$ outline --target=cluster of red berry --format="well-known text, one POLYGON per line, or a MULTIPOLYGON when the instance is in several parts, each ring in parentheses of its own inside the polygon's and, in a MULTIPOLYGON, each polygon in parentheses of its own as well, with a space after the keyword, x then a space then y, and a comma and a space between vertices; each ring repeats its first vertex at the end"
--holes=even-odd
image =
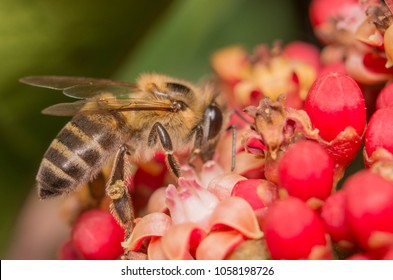
POLYGON ((230 120, 239 130, 236 149, 236 167, 233 173, 225 173, 230 167, 231 134, 227 131, 218 145, 214 161, 204 165, 199 172, 184 165, 182 179, 164 188, 170 181, 163 159, 158 154, 153 163, 142 166, 136 171, 130 191, 139 214, 134 231, 122 244, 124 232, 105 208, 85 211, 74 221, 71 239, 60 249, 60 258, 110 259, 119 258, 125 249, 125 258, 160 259, 264 258, 281 259, 393 259, 393 84, 388 82, 392 78, 393 40, 393 1, 313 0, 310 7, 310 16, 316 36, 326 45, 322 50, 304 42, 293 42, 284 47, 278 44, 271 48, 259 45, 250 56, 242 47, 236 46, 221 50, 212 56, 212 65, 232 108, 246 112, 242 118, 234 114, 230 120), (363 150, 364 168, 345 179, 345 170, 363 150))

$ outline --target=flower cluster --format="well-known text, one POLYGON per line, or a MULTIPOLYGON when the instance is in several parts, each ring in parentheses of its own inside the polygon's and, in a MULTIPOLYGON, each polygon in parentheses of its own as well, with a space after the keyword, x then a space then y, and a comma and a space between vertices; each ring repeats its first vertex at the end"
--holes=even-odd
POLYGON ((393 259, 393 85, 390 81, 393 73, 393 1, 365 0, 312 0, 310 8, 310 19, 316 35, 324 46, 321 50, 306 42, 294 42, 284 45, 277 43, 272 47, 260 45, 250 54, 242 46, 230 46, 213 54, 211 62, 222 92, 228 97, 229 107, 238 113, 231 115, 229 125, 236 126, 238 134, 234 141, 232 131, 224 132, 217 146, 213 161, 207 162, 197 169, 183 164, 181 178, 174 180, 169 174, 162 155, 158 153, 152 162, 135 167, 132 178, 127 182, 137 215, 132 233, 124 238, 124 232, 108 211, 108 200, 91 186, 85 191, 69 198, 64 205, 65 212, 73 225, 71 237, 60 249, 59 257, 63 259, 113 259, 121 257, 130 259, 393 259), (344 173, 358 155, 363 156, 364 167, 347 178, 344 173), (230 172, 232 156, 236 158, 236 168, 230 172), (235 155, 230 154, 234 145, 235 155))

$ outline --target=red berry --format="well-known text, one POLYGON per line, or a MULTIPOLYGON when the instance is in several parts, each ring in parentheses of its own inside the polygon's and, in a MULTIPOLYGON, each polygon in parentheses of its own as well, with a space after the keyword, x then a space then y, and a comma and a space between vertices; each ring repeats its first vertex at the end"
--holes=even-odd
POLYGON ((386 84, 379 94, 376 101, 376 108, 379 109, 393 106, 393 83, 391 82, 387 84, 386 84))
POLYGON ((80 259, 78 253, 77 253, 71 240, 68 240, 60 246, 58 253, 58 259, 61 260, 78 260, 80 259))
POLYGON ((165 161, 165 154, 161 153, 156 153, 153 159, 148 162, 139 164, 138 168, 133 177, 133 180, 131 180, 131 189, 129 186, 129 191, 133 193, 133 202, 134 210, 137 211, 146 207, 150 197, 153 192, 157 189, 165 185, 165 179, 167 175, 167 169, 165 161))
POLYGON ((393 127, 392 123, 393 117, 393 107, 388 107, 377 110, 372 116, 370 120, 366 131, 365 138, 365 148, 368 156, 371 157, 372 153, 379 147, 386 149, 388 152, 393 153, 393 127))
POLYGON ((363 63, 364 65, 369 71, 374 72, 380 74, 387 74, 392 73, 392 68, 386 68, 387 59, 380 54, 372 52, 369 52, 364 55, 363 59, 363 63))
POLYGON ((165 185, 164 181, 167 170, 165 159, 165 154, 161 153, 157 153, 151 161, 147 163, 140 164, 133 178, 134 182, 133 182, 135 186, 147 188, 153 191, 165 185))
POLYGON ((382 259, 385 260, 393 260, 393 246, 391 246, 383 256, 382 259))
POLYGON ((338 191, 327 198, 324 205, 322 207, 320 215, 327 231, 329 234, 333 242, 348 241, 352 242, 352 236, 348 226, 345 214, 345 196, 344 191, 338 191))
POLYGON ((299 198, 305 201, 313 197, 323 200, 327 198, 331 192, 333 186, 334 166, 333 161, 327 153, 318 143, 311 141, 301 141, 292 145, 284 154, 279 165, 279 177, 280 185, 287 190, 288 194, 299 198))
POLYGON ((72 242, 75 248, 84 259, 116 259, 123 253, 123 249, 121 243, 124 239, 124 231, 109 212, 97 209, 89 210, 81 214, 74 225, 72 231, 72 242))
POLYGON ((327 65, 323 66, 324 67, 320 70, 319 75, 322 75, 327 74, 331 72, 338 72, 343 74, 347 74, 347 72, 346 67, 344 63, 340 61, 341 62, 337 62, 331 63, 327 65))
POLYGON ((329 141, 335 139, 337 135, 349 126, 353 127, 356 131, 358 135, 362 135, 366 124, 366 115, 365 100, 359 87, 355 81, 349 76, 339 73, 328 73, 319 77, 313 84, 306 99, 304 107, 309 116, 314 127, 319 129, 319 134, 324 140, 329 141))
POLYGON ((283 51, 284 56, 296 61, 297 60, 303 61, 311 66, 317 71, 320 69, 320 52, 318 48, 316 46, 309 43, 304 42, 300 41, 294 41, 285 46, 285 47, 283 51))
POLYGON ((273 259, 307 259, 315 246, 326 246, 327 242, 325 236, 326 232, 322 223, 315 212, 299 199, 294 197, 289 197, 285 199, 277 201, 267 210, 263 227, 267 246, 273 259))
POLYGON ((260 179, 249 179, 247 180, 242 180, 236 183, 236 184, 232 190, 232 196, 237 196, 242 198, 246 200, 251 206, 255 210, 261 209, 267 207, 277 199, 278 199, 278 191, 276 185, 266 180, 260 179))
POLYGON ((359 254, 355 254, 347 258, 347 260, 371 260, 370 256, 366 255, 368 254, 361 253, 357 253, 359 254))
POLYGON ((366 250, 373 251, 381 249, 393 243, 393 184, 379 175, 367 170, 363 170, 348 178, 343 187, 346 195, 346 213, 348 224, 354 236, 362 248, 366 250))
POLYGON ((325 23, 333 18, 337 18, 343 10, 347 9, 347 7, 352 5, 357 4, 358 0, 313 0, 310 5, 310 20, 314 27, 325 23))

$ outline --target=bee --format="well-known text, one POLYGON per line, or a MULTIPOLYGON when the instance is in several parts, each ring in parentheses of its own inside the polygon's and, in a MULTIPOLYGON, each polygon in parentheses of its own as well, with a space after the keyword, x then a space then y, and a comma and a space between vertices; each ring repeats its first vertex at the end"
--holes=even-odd
POLYGON ((130 232, 133 226, 134 213, 129 195, 124 182, 124 169, 127 158, 136 163, 149 160, 158 151, 165 152, 168 169, 177 177, 182 176, 174 151, 190 150, 189 161, 193 161, 198 155, 204 162, 211 159, 226 117, 226 107, 223 98, 212 83, 197 86, 186 81, 159 74, 144 74, 134 83, 120 82, 102 79, 60 76, 30 76, 20 79, 21 83, 63 91, 66 96, 79 99, 73 102, 55 104, 43 110, 44 114, 60 116, 73 116, 71 120, 62 128, 45 153, 36 177, 38 196, 42 199, 58 196, 73 191, 79 186, 94 179, 108 160, 114 157, 114 161, 111 174, 106 186, 106 193, 111 199, 111 212, 120 224, 130 232))

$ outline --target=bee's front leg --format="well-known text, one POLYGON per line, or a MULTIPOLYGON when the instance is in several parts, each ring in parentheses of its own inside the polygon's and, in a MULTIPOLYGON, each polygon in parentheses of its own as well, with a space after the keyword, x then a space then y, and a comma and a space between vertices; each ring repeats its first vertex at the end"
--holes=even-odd
POLYGON ((165 128, 161 123, 157 122, 153 126, 149 134, 148 141, 148 145, 151 146, 155 145, 157 141, 157 139, 159 139, 165 152, 166 156, 166 162, 168 167, 177 178, 181 176, 179 164, 173 154, 173 148, 172 141, 169 135, 169 134, 165 128))
POLYGON ((124 181, 125 159, 127 151, 127 146, 122 146, 118 151, 115 158, 110 178, 106 186, 106 193, 112 201, 110 205, 110 210, 112 214, 120 225, 125 229, 125 240, 129 237, 131 233, 134 226, 134 220, 135 216, 131 198, 129 194, 128 189, 124 181))
POLYGON ((203 129, 202 125, 199 125, 195 127, 189 137, 191 138, 195 133, 195 135, 194 146, 188 158, 188 164, 191 166, 193 166, 192 162, 194 161, 195 157, 196 157, 201 154, 201 150, 203 139, 203 129))

